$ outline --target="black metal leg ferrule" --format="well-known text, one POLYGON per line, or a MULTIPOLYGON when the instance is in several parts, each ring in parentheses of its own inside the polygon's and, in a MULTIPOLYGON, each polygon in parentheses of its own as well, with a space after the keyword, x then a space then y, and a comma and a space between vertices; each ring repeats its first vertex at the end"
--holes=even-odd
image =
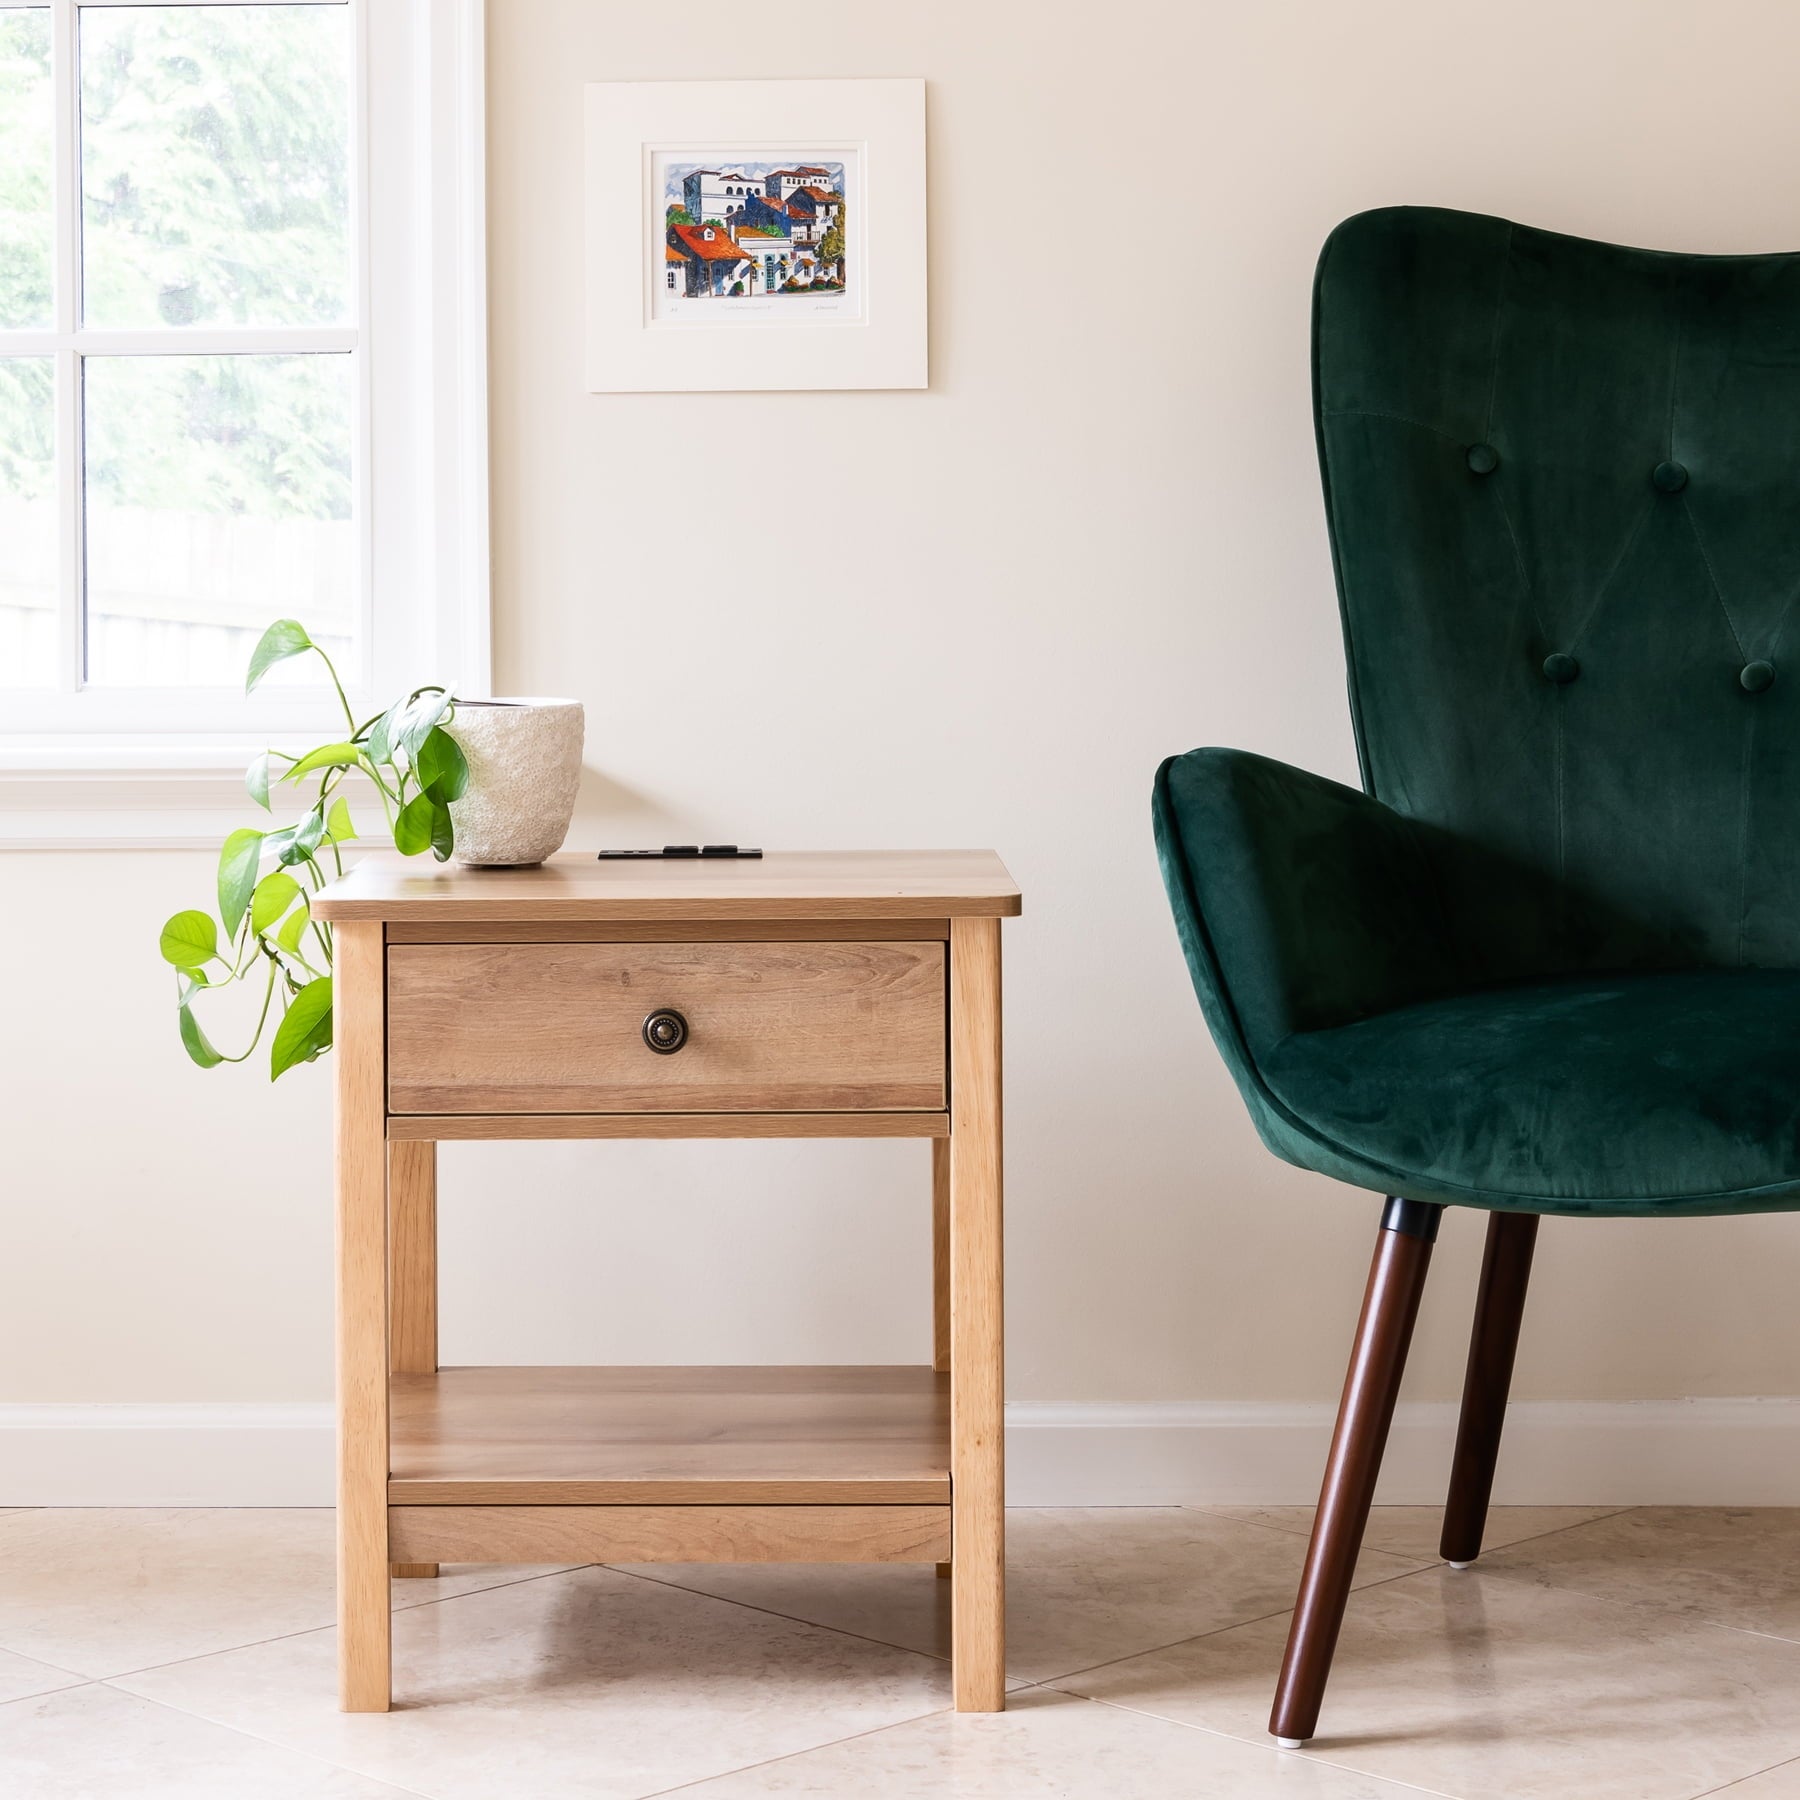
POLYGON ((1430 1244, 1435 1242, 1444 1209, 1440 1204, 1419 1201, 1388 1195, 1381 1220, 1381 1230, 1398 1232, 1430 1244))

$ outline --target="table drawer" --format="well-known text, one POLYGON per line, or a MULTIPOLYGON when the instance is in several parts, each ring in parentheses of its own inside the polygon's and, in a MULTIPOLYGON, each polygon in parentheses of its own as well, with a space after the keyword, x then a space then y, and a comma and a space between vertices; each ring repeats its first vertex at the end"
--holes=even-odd
POLYGON ((463 1114, 543 1113, 937 1111, 946 1106, 945 947, 941 942, 823 942, 396 944, 387 949, 389 1107, 395 1113, 463 1114), (681 1014, 688 1036, 677 1050, 661 1054, 645 1041, 646 1020, 659 1011, 681 1014))

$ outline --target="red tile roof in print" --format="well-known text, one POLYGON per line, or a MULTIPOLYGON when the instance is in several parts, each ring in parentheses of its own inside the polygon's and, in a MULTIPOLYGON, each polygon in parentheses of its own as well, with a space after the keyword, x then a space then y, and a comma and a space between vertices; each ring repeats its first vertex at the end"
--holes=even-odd
POLYGON ((840 197, 834 193, 823 190, 816 186, 807 184, 796 191, 806 194, 816 202, 836 204, 840 197))
POLYGON ((670 228, 672 233, 689 253, 706 261, 743 261, 743 252, 729 234, 710 227, 677 225, 670 228))
POLYGON ((683 252, 671 245, 665 244, 665 262, 684 264, 687 259, 683 252))

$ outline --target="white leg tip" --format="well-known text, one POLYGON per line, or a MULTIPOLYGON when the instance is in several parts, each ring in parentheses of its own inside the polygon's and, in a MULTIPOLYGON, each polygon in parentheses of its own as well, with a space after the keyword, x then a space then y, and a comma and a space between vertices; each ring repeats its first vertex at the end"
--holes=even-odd
POLYGON ((1296 1749, 1302 1747, 1308 1740, 1297 1738, 1277 1736, 1275 1740, 1278 1746, 1284 1749, 1296 1749))
POLYGON ((1464 1571, 1473 1565, 1469 1562, 1450 1561, 1447 1566, 1453 1570, 1464 1571))

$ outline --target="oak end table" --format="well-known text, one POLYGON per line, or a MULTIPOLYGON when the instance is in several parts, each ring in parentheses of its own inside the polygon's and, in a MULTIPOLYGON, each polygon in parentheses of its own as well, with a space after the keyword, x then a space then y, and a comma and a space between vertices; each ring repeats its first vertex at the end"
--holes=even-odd
POLYGON ((391 855, 370 857, 312 902, 335 935, 338 1604, 342 1709, 385 1712, 391 1700, 389 1577, 434 1577, 439 1562, 845 1561, 935 1563, 951 1584, 954 1704, 964 1712, 1004 1707, 1001 1002, 1000 919, 1020 912, 1020 891, 990 851, 772 853, 759 860, 605 862, 570 853, 528 870, 420 866, 391 855), (916 1367, 440 1367, 437 1358, 436 1144, 447 1139, 914 1137, 932 1145, 933 1355, 916 1367))

